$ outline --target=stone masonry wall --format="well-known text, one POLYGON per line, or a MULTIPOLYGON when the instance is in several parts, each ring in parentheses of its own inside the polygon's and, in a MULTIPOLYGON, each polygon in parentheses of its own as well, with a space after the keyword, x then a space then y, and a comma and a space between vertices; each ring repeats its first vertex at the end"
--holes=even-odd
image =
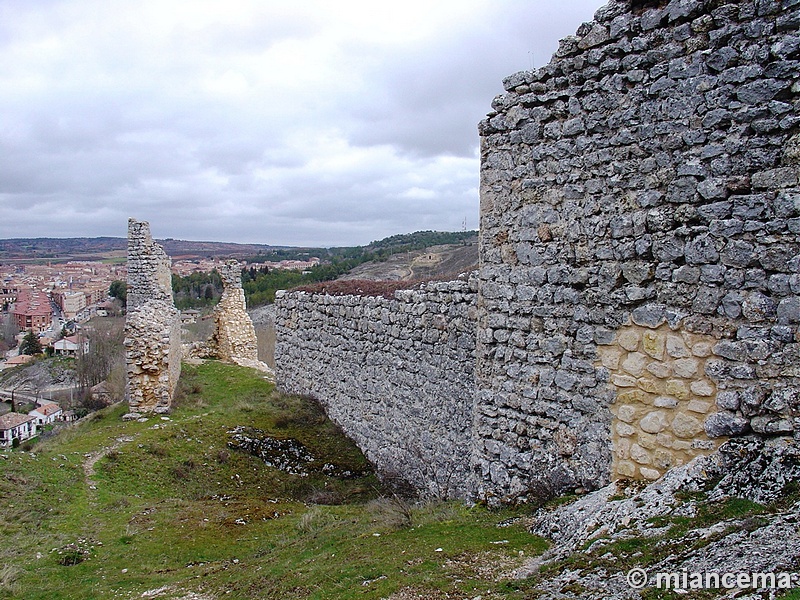
POLYGON ((131 218, 128 222, 127 295, 127 306, 129 310, 135 310, 146 301, 153 300, 161 300, 171 303, 173 302, 171 279, 171 260, 160 246, 152 240, 149 223, 145 221, 137 221, 131 218))
POLYGON ((167 412, 170 407, 181 369, 180 314, 174 306, 171 284, 170 260, 161 247, 152 240, 148 223, 129 219, 128 230, 128 278, 127 313, 125 331, 125 341, 127 377, 126 382, 126 398, 132 413, 145 412, 167 412))
POLYGON ((598 487, 616 475, 654 476, 716 446, 723 437, 752 431, 766 435, 797 435, 800 430, 800 255, 800 135, 800 3, 794 0, 744 0, 734 3, 699 0, 636 2, 613 0, 564 41, 548 66, 510 76, 481 126, 481 245, 474 469, 480 498, 515 499, 553 489, 598 487))
POLYGON ((428 495, 465 497, 470 489, 469 466, 471 450, 475 352, 475 281, 432 282, 417 290, 397 290, 392 298, 297 292, 276 295, 276 377, 280 386, 289 393, 309 394, 320 400, 331 419, 341 426, 385 475, 398 475, 428 495))

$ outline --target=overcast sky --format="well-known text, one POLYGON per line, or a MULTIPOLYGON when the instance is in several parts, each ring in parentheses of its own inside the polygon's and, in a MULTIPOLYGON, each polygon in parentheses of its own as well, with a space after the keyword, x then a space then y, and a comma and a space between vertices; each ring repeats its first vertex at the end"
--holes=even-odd
POLYGON ((478 122, 485 116, 506 75, 548 62, 560 39, 591 18, 604 0, 405 0, 401 2, 308 0, 152 0, 1 0, 0 5, 0 237, 126 236, 127 217, 149 220, 155 237, 291 245, 353 245, 415 230, 478 228, 478 122))

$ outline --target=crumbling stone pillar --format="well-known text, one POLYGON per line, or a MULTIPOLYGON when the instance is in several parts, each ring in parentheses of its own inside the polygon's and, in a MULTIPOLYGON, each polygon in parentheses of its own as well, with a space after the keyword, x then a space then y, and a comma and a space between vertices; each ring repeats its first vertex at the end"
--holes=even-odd
POLYGON ((126 399, 132 412, 168 412, 180 374, 181 367, 180 314, 174 305, 171 286, 171 261, 160 246, 152 240, 148 222, 129 219, 128 230, 128 309, 125 332, 126 364, 127 368, 126 399))
POLYGON ((223 282, 224 290, 220 301, 214 310, 215 330, 210 345, 218 359, 246 366, 259 368, 263 370, 266 366, 258 360, 258 350, 255 329, 251 319, 247 312, 245 296, 241 281, 241 268, 238 262, 234 260, 228 260, 220 269, 220 274, 223 282))

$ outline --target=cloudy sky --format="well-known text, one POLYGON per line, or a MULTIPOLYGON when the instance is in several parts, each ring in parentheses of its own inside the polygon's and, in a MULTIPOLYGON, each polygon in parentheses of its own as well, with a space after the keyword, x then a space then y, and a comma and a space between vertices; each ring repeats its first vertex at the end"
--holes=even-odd
POLYGON ((1 0, 0 5, 0 238, 19 237, 125 236, 128 216, 149 220, 156 237, 292 245, 358 245, 393 234, 426 229, 454 230, 478 228, 478 122, 485 116, 506 75, 548 62, 559 38, 571 34, 603 4, 603 0, 409 0, 398 2, 335 0, 138 0, 1 0))

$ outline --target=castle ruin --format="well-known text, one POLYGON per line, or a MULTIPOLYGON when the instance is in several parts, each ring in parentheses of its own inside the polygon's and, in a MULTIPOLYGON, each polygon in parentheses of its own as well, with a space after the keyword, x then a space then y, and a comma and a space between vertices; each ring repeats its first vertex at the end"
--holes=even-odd
POLYGON ((292 292, 278 297, 276 363, 278 382, 285 390, 316 395, 331 415, 380 464, 401 469, 422 491, 446 484, 446 494, 496 502, 525 500, 544 491, 597 488, 618 477, 658 478, 668 469, 715 450, 729 436, 800 436, 800 103, 800 7, 785 0, 745 0, 735 3, 694 0, 639 2, 612 0, 572 36, 565 38, 548 66, 511 75, 479 129, 481 140, 480 267, 475 295, 440 283, 431 291, 397 292, 393 301, 292 292), (458 470, 431 457, 458 457, 470 471, 458 470))
POLYGON ((258 359, 258 344, 254 326, 247 310, 244 290, 241 281, 241 265, 235 260, 228 260, 220 269, 220 274, 223 284, 223 294, 213 313, 215 328, 211 339, 207 345, 207 354, 224 361, 265 371, 270 371, 268 367, 258 359))
POLYGON ((126 399, 132 413, 154 412, 161 413, 169 411, 181 370, 181 343, 180 314, 174 305, 171 282, 171 261, 159 245, 152 240, 149 223, 129 218, 128 227, 128 253, 127 260, 128 276, 127 313, 125 329, 126 377, 126 399))

